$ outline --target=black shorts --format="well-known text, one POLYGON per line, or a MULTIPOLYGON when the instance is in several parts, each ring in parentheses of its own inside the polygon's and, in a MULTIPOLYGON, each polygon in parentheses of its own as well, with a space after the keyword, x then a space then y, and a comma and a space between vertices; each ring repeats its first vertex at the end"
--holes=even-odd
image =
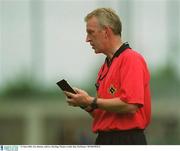
POLYGON ((147 142, 144 134, 144 130, 138 129, 131 129, 133 130, 117 131, 100 132, 98 132, 98 136, 97 136, 95 144, 98 145, 147 145, 147 142))

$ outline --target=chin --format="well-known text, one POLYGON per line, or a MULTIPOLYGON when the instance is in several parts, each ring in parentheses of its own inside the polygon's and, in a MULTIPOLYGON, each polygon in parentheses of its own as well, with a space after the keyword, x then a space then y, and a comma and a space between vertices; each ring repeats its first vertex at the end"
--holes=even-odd
POLYGON ((94 53, 96 53, 96 54, 100 52, 96 49, 94 48, 91 49, 94 49, 94 53))
POLYGON ((96 55, 97 54, 101 53, 103 52, 99 50, 95 50, 96 55))
POLYGON ((94 50, 95 54, 101 53, 97 50, 94 50))
POLYGON ((94 53, 97 54, 101 53, 101 51, 100 50, 93 47, 91 48, 94 49, 94 53))

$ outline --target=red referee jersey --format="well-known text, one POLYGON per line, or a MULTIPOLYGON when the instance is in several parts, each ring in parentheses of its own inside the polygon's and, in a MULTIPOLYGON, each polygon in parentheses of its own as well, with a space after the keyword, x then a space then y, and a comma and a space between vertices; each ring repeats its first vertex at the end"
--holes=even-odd
POLYGON ((135 114, 123 114, 97 109, 93 112, 94 119, 93 124, 93 131, 95 132, 99 131, 120 130, 126 130, 135 128, 144 129, 147 127, 150 121, 151 114, 150 91, 150 75, 146 64, 142 56, 138 53, 129 48, 128 48, 118 56, 114 58, 109 68, 106 61, 99 71, 97 79, 99 79, 99 76, 104 77, 103 79, 98 81, 99 83, 99 88, 97 91, 98 98, 102 98, 106 99, 118 97, 123 101, 130 104, 137 104, 141 106, 135 114))

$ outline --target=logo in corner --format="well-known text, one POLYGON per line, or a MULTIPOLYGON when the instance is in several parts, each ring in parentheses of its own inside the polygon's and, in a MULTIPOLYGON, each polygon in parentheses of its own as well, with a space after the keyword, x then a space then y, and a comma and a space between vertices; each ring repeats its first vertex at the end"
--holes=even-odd
POLYGON ((0 149, 2 149, 0 151, 18 151, 18 145, 5 145, 3 146, 2 144, 0 149))
POLYGON ((0 145, 0 151, 3 151, 3 145, 0 145))

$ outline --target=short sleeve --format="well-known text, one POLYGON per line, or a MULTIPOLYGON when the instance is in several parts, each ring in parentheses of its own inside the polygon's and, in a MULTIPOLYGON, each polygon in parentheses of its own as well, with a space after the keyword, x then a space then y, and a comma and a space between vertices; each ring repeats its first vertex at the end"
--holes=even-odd
POLYGON ((144 61, 142 57, 138 54, 134 53, 130 53, 124 57, 120 68, 120 99, 128 103, 143 105, 144 103, 144 61))

